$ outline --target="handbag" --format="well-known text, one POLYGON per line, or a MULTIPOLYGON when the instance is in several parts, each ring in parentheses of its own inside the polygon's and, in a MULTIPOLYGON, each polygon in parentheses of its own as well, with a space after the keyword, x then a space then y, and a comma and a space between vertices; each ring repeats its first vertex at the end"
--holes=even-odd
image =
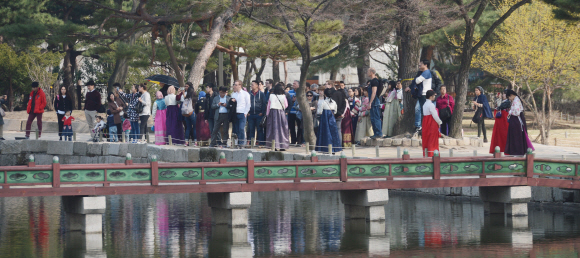
POLYGON ((144 108, 144 106, 142 102, 138 101, 136 105, 135 104, 135 109, 138 114, 139 112, 139 114, 143 112, 144 108))
POLYGON ((105 109, 104 105, 101 104, 97 110, 98 113, 106 113, 106 109, 105 109))
POLYGON ((0 109, 0 115, 1 117, 5 117, 5 112, 3 108, 1 106, 0 109))
POLYGON ((482 122, 483 116, 483 108, 478 108, 475 113, 472 119, 472 122, 476 124, 478 124, 481 120, 482 122))
POLYGON ((440 113, 440 117, 442 121, 446 121, 450 119, 452 115, 451 112, 451 110, 449 104, 449 97, 447 98, 448 106, 442 109, 439 113, 440 113))
POLYGON ((497 112, 496 113, 495 118, 498 119, 500 119, 502 116, 501 110, 497 112))
POLYGON ((266 115, 264 115, 261 120, 259 125, 261 126, 259 127, 265 128, 267 124, 267 120, 268 116, 266 115))

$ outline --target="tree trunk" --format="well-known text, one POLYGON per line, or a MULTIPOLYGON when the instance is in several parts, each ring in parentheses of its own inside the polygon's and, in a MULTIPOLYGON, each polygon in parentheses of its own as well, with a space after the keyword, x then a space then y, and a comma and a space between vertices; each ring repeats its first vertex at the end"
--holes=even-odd
POLYGON ((63 43, 63 47, 65 54, 63 61, 63 86, 65 86, 72 100, 73 111, 74 110, 80 109, 80 104, 79 106, 80 101, 74 101, 77 100, 76 88, 73 81, 74 80, 71 62, 71 56, 72 48, 67 43, 63 43))
POLYGON ((256 80, 261 81, 261 76, 265 68, 266 63, 267 59, 266 58, 262 58, 261 61, 260 69, 256 72, 256 80))
MULTIPOLYGON (((302 59, 303 59, 300 76, 300 86, 297 90, 297 101, 303 116, 303 120, 302 121, 304 130, 303 131, 303 135, 305 142, 308 142, 311 150, 314 150, 316 143, 316 138, 313 125, 313 119, 311 111, 305 93, 309 90, 306 87, 306 82, 308 70, 310 64, 310 60, 303 55, 302 59)), ((322 101, 323 97, 322 98, 318 101, 322 101)))
POLYGON ((202 49, 199 53, 193 65, 192 66, 188 81, 193 83, 193 86, 196 91, 203 77, 203 73, 207 65, 207 63, 213 52, 217 44, 217 41, 220 39, 225 23, 233 17, 234 13, 234 9, 236 5, 236 0, 232 0, 231 6, 221 14, 214 19, 212 27, 209 36, 202 49))
POLYGON ((287 63, 285 60, 283 63, 284 72, 285 76, 284 82, 285 86, 288 82, 288 74, 287 63))
POLYGON ((357 69, 358 81, 359 85, 366 85, 367 78, 366 73, 368 69, 370 66, 370 46, 367 45, 369 44, 364 44, 360 41, 358 48, 358 58, 360 58, 362 62, 357 62, 357 69))
MULTIPOLYGON (((417 65, 419 61, 421 47, 420 46, 420 37, 417 25, 413 19, 402 19, 399 30, 400 45, 399 46, 400 53, 399 62, 399 69, 398 73, 400 78, 414 78, 418 70, 417 65)), ((414 133, 415 109, 416 102, 417 100, 413 98, 410 92, 404 92, 404 113, 399 119, 395 125, 395 134, 414 133)), ((403 82, 403 88, 409 87, 411 81, 407 80, 403 82)))
POLYGON ((333 68, 332 68, 330 72, 330 80, 336 81, 338 70, 339 69, 333 68))
POLYGON ((246 64, 244 76, 243 82, 242 86, 243 85, 246 87, 248 87, 252 76, 251 75, 253 69, 252 64, 253 60, 249 61, 251 60, 247 59, 246 64))
POLYGON ((433 57, 435 46, 425 46, 422 48, 421 55, 421 60, 432 60, 433 58, 433 57))
POLYGON ((183 73, 180 69, 178 61, 173 49, 172 43, 171 34, 167 29, 166 26, 161 26, 161 29, 164 35, 163 36, 165 44, 169 54, 172 67, 174 69, 179 85, 179 87, 185 87, 185 83, 183 73))
POLYGON ((272 73, 274 84, 278 82, 280 82, 280 69, 279 64, 281 63, 274 58, 273 61, 272 70, 273 68, 273 73, 272 73))
MULTIPOLYGON (((230 54, 230 63, 232 71, 233 80, 239 80, 238 68, 235 56, 234 54, 230 54)), ((233 51, 235 49, 231 45, 229 49, 233 51)))

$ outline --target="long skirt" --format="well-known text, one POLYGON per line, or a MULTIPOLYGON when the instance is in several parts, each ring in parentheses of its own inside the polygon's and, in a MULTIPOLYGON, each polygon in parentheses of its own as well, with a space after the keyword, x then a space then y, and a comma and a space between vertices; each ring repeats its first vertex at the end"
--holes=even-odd
POLYGON ((316 142, 316 146, 315 150, 322 152, 329 152, 328 147, 329 144, 332 144, 332 152, 338 152, 342 151, 338 128, 335 118, 331 110, 323 110, 320 120, 318 137, 316 142))
MULTIPOLYGON (((509 112, 506 110, 502 110, 500 118, 495 118, 495 122, 494 124, 490 147, 490 153, 495 153, 495 146, 499 146, 501 152, 505 152, 506 145, 508 133, 508 126, 509 126, 507 118, 509 112)), ((497 111, 494 111, 494 118, 495 116, 497 111)))
POLYGON ((389 103, 387 103, 385 109, 383 117, 382 134, 388 136, 394 136, 394 126, 397 121, 398 121, 399 117, 401 114, 401 110, 400 105, 398 100, 394 100, 389 103))
POLYGON ((352 123, 351 121, 352 129, 352 143, 355 143, 356 130, 358 125, 358 115, 354 116, 351 116, 352 123))
POLYGON ((167 107, 166 123, 166 127, 167 137, 172 136, 172 144, 184 144, 184 133, 182 123, 180 119, 180 115, 181 111, 178 105, 172 105, 167 107))
POLYGON ((158 145, 165 145, 167 141, 166 140, 166 123, 167 109, 163 109, 165 110, 157 110, 155 117, 154 130, 155 128, 155 144, 158 145))
POLYGON ((353 135, 352 122, 352 118, 350 114, 350 110, 347 110, 344 117, 341 122, 342 144, 343 147, 351 147, 352 145, 353 135))
POLYGON ((275 139, 275 149, 288 149, 290 144, 289 139, 289 135, 288 124, 286 116, 284 110, 274 109, 270 109, 267 120, 266 133, 266 141, 267 146, 271 148, 272 146, 271 142, 275 139))
POLYGON ((200 112, 197 114, 196 123, 196 136, 198 141, 206 141, 210 139, 211 137, 210 129, 209 128, 209 124, 207 120, 205 120, 204 113, 205 112, 200 112))
POLYGON ((370 118, 368 115, 363 117, 359 116, 357 126, 355 138, 355 141, 361 141, 363 138, 368 137, 374 135, 370 118))
POLYGON ((426 116, 423 116, 422 129, 422 152, 426 149, 428 150, 428 157, 432 157, 435 150, 439 150, 439 137, 442 135, 439 131, 439 126, 430 114, 426 116))
POLYGON ((518 118, 518 116, 511 116, 509 120, 507 139, 506 143, 505 152, 506 155, 525 155, 527 149, 530 148, 534 151, 534 148, 528 136, 527 131, 527 127, 525 117, 523 111, 518 118))

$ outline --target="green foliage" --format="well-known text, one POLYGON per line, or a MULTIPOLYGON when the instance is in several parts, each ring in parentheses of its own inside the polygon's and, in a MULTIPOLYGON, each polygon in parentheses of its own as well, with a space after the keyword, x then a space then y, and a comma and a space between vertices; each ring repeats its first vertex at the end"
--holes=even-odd
POLYGON ((543 0, 543 1, 556 7, 553 11, 555 15, 555 18, 560 19, 572 21, 576 21, 576 22, 580 21, 580 0, 543 0))
POLYGON ((0 44, 0 92, 5 93, 9 90, 8 88, 11 83, 15 94, 20 93, 26 92, 29 88, 30 82, 26 68, 26 59, 23 55, 19 55, 7 44, 0 44))

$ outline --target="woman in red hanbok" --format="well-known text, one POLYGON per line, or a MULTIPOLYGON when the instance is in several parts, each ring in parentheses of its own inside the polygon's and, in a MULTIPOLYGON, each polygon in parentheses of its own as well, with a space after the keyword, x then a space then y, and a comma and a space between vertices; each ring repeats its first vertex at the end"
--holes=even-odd
POLYGON ((436 93, 432 90, 428 90, 426 94, 426 101, 423 107, 423 115, 424 115, 422 123, 422 150, 427 149, 428 153, 427 156, 432 157, 435 150, 439 150, 439 138, 442 134, 438 131, 442 122, 438 115, 438 112, 435 106, 434 102, 436 97, 436 93))
POLYGON ((508 130, 509 123, 507 118, 509 114, 509 110, 511 103, 507 98, 503 92, 502 97, 502 101, 498 107, 494 110, 495 120, 491 141, 490 148, 490 153, 494 153, 496 145, 500 147, 500 152, 504 152, 505 150, 507 140, 508 130))

